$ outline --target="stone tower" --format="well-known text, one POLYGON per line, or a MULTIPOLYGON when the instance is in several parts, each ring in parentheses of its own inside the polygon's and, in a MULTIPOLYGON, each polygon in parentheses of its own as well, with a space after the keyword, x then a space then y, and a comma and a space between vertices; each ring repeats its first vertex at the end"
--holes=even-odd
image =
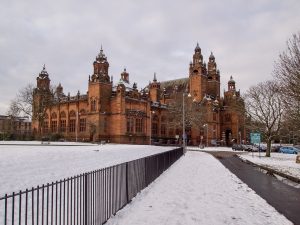
POLYGON ((201 53, 201 48, 200 48, 198 43, 197 43, 193 57, 193 61, 190 63, 189 72, 189 83, 190 93, 193 99, 193 100, 198 102, 202 100, 205 95, 206 91, 206 81, 207 81, 205 64, 203 62, 203 57, 201 53))
POLYGON ((215 98, 219 98, 220 96, 220 72, 221 71, 217 70, 217 65, 215 61, 215 57, 212 52, 211 53, 207 67, 208 67, 207 79, 208 85, 207 83, 208 88, 207 93, 211 96, 215 98))
POLYGON ((95 61, 93 63, 93 68, 94 70, 92 76, 89 76, 88 95, 89 106, 89 110, 91 113, 108 112, 109 110, 109 102, 111 94, 112 86, 110 79, 109 73, 108 68, 109 70, 109 64, 101 46, 101 48, 100 52, 96 57, 95 61))

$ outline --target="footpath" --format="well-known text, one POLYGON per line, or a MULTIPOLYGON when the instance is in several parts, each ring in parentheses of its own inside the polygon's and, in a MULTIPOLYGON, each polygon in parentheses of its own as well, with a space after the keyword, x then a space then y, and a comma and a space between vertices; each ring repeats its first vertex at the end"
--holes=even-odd
POLYGON ((265 224, 279 225, 292 224, 292 222, 279 212, 251 189, 236 176, 227 169, 215 158, 211 154, 189 151, 180 159, 151 184, 134 198, 131 203, 126 206, 113 217, 107 221, 106 225, 151 225, 155 224, 164 225, 187 225, 212 224, 216 225, 227 224, 236 224, 240 225, 247 224, 251 225, 258 224, 265 224))
MULTIPOLYGON (((282 182, 272 176, 267 175, 259 171, 254 164, 249 164, 244 162, 239 158, 232 152, 209 152, 214 156, 227 168, 234 174, 271 205, 279 212, 285 216, 291 221, 295 224, 300 224, 300 189, 293 187, 282 182)), ((265 209, 261 209, 262 211, 265 209)))

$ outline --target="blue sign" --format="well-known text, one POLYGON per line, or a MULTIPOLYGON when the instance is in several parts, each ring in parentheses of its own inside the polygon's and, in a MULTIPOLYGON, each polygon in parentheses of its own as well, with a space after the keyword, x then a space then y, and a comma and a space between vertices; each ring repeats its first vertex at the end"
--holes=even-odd
POLYGON ((260 133, 250 133, 250 142, 253 144, 259 144, 261 141, 261 137, 260 133))

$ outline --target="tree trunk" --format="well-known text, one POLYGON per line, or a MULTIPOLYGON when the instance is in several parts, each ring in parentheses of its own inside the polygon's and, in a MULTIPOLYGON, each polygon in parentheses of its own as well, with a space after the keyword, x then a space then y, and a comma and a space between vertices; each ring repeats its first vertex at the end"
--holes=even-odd
POLYGON ((269 157, 270 157, 271 151, 271 140, 269 137, 267 140, 267 146, 266 155, 264 156, 269 157))

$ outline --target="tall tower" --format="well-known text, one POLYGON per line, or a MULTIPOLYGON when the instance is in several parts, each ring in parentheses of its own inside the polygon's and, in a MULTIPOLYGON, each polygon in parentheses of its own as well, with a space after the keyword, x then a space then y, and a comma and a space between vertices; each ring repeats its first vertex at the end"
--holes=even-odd
POLYGON ((41 71, 36 79, 37 81, 37 85, 35 89, 34 87, 33 94, 33 103, 32 108, 33 112, 32 121, 32 127, 35 133, 36 132, 41 133, 41 129, 43 124, 44 118, 46 111, 47 108, 51 105, 52 101, 52 96, 50 88, 50 81, 48 72, 47 72, 44 64, 42 71, 41 71))
POLYGON ((209 58, 208 67, 208 73, 207 77, 208 81, 208 88, 207 93, 212 96, 216 98, 220 97, 220 72, 221 71, 217 70, 217 65, 215 61, 215 57, 211 51, 211 54, 209 58))
POLYGON ((109 111, 109 102, 111 95, 112 87, 112 83, 110 82, 110 78, 108 70, 109 68, 109 64, 101 46, 101 49, 94 62, 93 63, 93 75, 89 77, 89 82, 88 89, 89 111, 93 113, 97 113, 101 112, 103 113, 109 111))
POLYGON ((205 64, 203 62, 203 57, 201 53, 201 48, 200 48, 198 43, 197 43, 193 56, 193 60, 190 64, 189 71, 189 80, 190 94, 192 95, 193 99, 194 100, 198 102, 202 100, 205 95, 206 91, 206 79, 207 81, 205 64))

